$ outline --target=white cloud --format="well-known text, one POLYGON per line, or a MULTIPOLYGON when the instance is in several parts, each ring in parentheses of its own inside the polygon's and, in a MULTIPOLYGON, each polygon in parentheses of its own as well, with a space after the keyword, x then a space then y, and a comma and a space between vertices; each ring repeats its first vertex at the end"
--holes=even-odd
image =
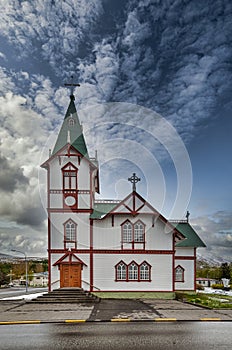
POLYGON ((0 59, 6 60, 6 58, 5 53, 4 55, 1 51, 0 54, 0 59))
MULTIPOLYGON (((77 56, 80 43, 84 38, 85 34, 92 30, 97 20, 103 11, 101 1, 90 0, 87 4, 85 0, 64 0, 55 5, 50 1, 39 0, 31 2, 16 0, 9 0, 2 5, 4 9, 2 13, 0 26, 1 34, 6 37, 9 42, 19 49, 21 57, 26 57, 32 54, 36 55, 41 53, 44 58, 49 61, 54 70, 59 74, 66 73, 62 70, 59 72, 61 65, 71 67, 69 64, 71 57, 77 56), (39 43, 38 47, 35 43, 39 43)), ((75 66, 71 68, 74 70, 75 66)))
POLYGON ((199 235, 205 243, 207 247, 201 250, 202 256, 206 255, 210 255, 215 258, 222 257, 230 262, 232 259, 232 213, 230 212, 219 211, 207 216, 198 217, 191 220, 191 222, 199 235))

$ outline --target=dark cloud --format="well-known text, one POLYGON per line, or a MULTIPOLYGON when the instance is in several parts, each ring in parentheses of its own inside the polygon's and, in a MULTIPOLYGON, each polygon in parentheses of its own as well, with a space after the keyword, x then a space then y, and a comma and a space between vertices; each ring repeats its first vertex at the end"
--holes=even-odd
POLYGON ((45 210, 42 208, 40 202, 38 206, 29 207, 25 207, 24 209, 16 219, 17 223, 29 226, 36 227, 40 227, 44 229, 44 220, 45 220, 47 216, 45 210))
POLYGON ((23 175, 23 170, 13 165, 10 165, 8 160, 3 156, 0 153, 0 190, 7 192, 14 192, 15 189, 21 185, 24 185, 29 184, 29 180, 23 175))

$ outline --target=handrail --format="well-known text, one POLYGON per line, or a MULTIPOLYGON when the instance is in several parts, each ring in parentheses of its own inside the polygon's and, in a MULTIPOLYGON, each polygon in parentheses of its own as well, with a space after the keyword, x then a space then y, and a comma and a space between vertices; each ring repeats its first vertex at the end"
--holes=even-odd
POLYGON ((93 285, 86 281, 83 280, 81 281, 85 283, 91 287, 94 287, 92 288, 96 289, 100 291, 101 289, 93 285))
POLYGON ((57 280, 51 283, 51 285, 56 284, 54 283, 60 282, 60 279, 57 280))

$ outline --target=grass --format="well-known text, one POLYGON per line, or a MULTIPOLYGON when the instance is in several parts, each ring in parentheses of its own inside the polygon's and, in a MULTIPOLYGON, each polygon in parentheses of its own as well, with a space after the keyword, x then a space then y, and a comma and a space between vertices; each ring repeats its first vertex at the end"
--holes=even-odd
POLYGON ((92 292, 92 294, 94 294, 99 297, 105 299, 103 298, 123 299, 174 299, 175 297, 175 293, 171 292, 145 292, 92 292))
POLYGON ((176 297, 178 300, 185 301, 195 304, 211 308, 212 309, 232 309, 232 297, 223 295, 208 294, 198 293, 182 293, 176 292, 176 297))

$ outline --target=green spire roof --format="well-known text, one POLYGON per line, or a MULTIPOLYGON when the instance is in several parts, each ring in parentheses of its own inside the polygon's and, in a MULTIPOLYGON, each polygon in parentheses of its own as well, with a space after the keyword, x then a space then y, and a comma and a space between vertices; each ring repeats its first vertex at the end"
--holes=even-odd
POLYGON ((74 101, 75 99, 74 95, 70 95, 70 102, 60 131, 54 148, 52 154, 53 155, 61 149, 68 143, 69 143, 86 158, 89 159, 89 157, 85 141, 79 119, 77 113, 74 101))

